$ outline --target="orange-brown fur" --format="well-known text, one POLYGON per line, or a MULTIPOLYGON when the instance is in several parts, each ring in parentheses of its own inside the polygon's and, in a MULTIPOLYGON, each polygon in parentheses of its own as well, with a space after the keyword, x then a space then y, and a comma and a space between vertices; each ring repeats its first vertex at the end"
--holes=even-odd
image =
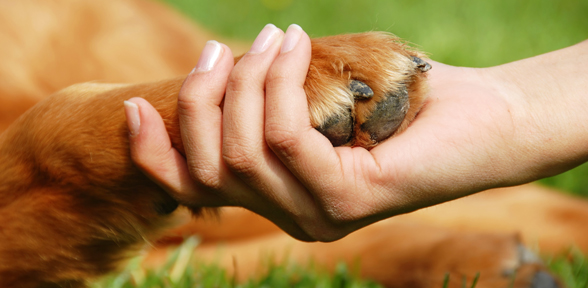
MULTIPOLYGON (((166 222, 166 214, 175 204, 171 198, 136 169, 130 161, 122 101, 135 96, 144 97, 156 107, 163 117, 175 147, 181 148, 175 113, 175 98, 184 77, 144 84, 120 85, 91 83, 74 85, 48 98, 49 94, 75 83, 87 81, 130 82, 148 81, 186 74, 192 67, 208 36, 176 13, 154 2, 131 0, 77 1, 71 0, 0 2, 0 121, 0 129, 9 128, 0 135, 0 287, 75 287, 112 270, 166 222), (14 119, 37 102, 40 102, 13 123, 14 119)), ((392 287, 428 287, 437 283, 446 270, 471 277, 475 270, 486 271, 478 287, 496 287, 505 283, 502 270, 519 268, 517 287, 524 287, 529 275, 541 268, 535 264, 522 265, 516 254, 517 232, 527 244, 537 244, 547 252, 558 251, 573 242, 586 252, 588 248, 588 237, 582 228, 588 218, 586 202, 546 192, 532 185, 480 194, 415 213, 386 220, 361 230, 338 242, 330 244, 312 244, 295 242, 263 219, 241 211, 221 215, 220 222, 205 222, 201 219, 167 233, 168 237, 191 233, 203 235, 205 242, 197 251, 205 259, 214 253, 217 241, 230 241, 224 261, 236 255, 241 278, 250 274, 245 267, 254 267, 262 248, 279 253, 291 246, 293 258, 303 262, 311 256, 317 257, 317 261, 331 267, 338 258, 352 262, 361 255, 362 273, 392 287), (230 223, 248 216, 248 230, 231 229, 230 223), (464 250, 480 257, 463 257, 464 250), (538 227, 536 219, 543 219, 546 226, 538 227)), ((346 84, 350 77, 362 79, 372 87, 383 85, 377 78, 382 76, 354 63, 362 59, 346 55, 340 65, 319 62, 335 56, 329 48, 316 51, 320 45, 314 45, 313 55, 326 55, 314 58, 315 71, 328 71, 329 81, 317 80, 317 87, 346 84), (348 64, 353 67, 352 75, 345 74, 348 64)), ((425 87, 420 84, 411 89, 424 93, 425 87)), ((317 94, 307 89, 311 103, 317 94)), ((414 108, 403 129, 419 109, 414 108)), ((416 53, 396 49, 394 53, 416 53)), ((381 68, 381 60, 370 64, 381 68)))
MULTIPOLYGON (((6 236, 0 249, 4 256, 18 252, 20 256, 5 264, 0 271, 0 279, 21 285, 35 281, 58 282, 91 278, 114 269, 119 260, 125 258, 125 252, 133 248, 151 233, 172 209, 176 202, 140 172, 130 161, 127 136, 128 132, 120 103, 131 95, 146 98, 159 112, 163 118, 174 147, 183 152, 176 112, 176 98, 184 77, 178 78, 146 84, 127 85, 90 83, 73 85, 41 101, 25 113, 0 136, 0 153, 2 158, 0 183, 7 183, 0 192, 4 195, 2 213, 5 219, 22 219, 4 224, 6 236), (30 262, 38 253, 37 244, 47 248, 39 261, 30 262), (32 270, 39 274, 38 278, 30 277, 32 270)), ((383 49, 388 44, 387 37, 372 33, 358 36, 383 49)), ((362 71, 366 78, 378 72, 367 66, 355 67, 350 63, 352 69, 362 71)), ((342 41, 336 35, 326 39, 334 44, 342 41)), ((326 68, 322 73, 334 73, 326 68)), ((317 63, 317 69, 323 68, 317 63)))
MULTIPOLYGON (((28 0, 24 1, 0 1, 0 52, 2 63, 0 70, 0 129, 4 130, 7 125, 40 100, 51 94, 72 84, 93 81, 117 83, 133 83, 159 80, 188 73, 193 68, 206 41, 213 36, 172 10, 155 1, 129 0, 82 1, 72 0, 28 0)), ((242 44, 228 41, 236 53, 243 53, 246 48, 242 44)))
MULTIPOLYGON (((0 184, 0 192, 3 196, 0 201, 3 236, 0 246, 0 278, 4 284, 25 287, 33 287, 40 282, 55 282, 65 285, 62 280, 81 280, 95 277, 113 269, 128 250, 136 247, 163 219, 158 209, 175 205, 174 200, 138 171, 130 161, 124 115, 113 101, 121 102, 126 95, 120 94, 102 98, 98 90, 109 91, 107 85, 81 84, 64 90, 55 96, 46 99, 28 111, 0 136, 0 184)), ((126 93, 141 93, 141 88, 131 90, 126 93)), ((118 88, 123 94, 128 87, 118 88)))
MULTIPOLYGON (((10 126, 0 138, 0 153, 3 157, 1 183, 14 182, 1 191, 5 198, 2 213, 11 218, 23 219, 26 223, 15 221, 5 224, 7 236, 2 249, 8 254, 15 250, 24 252, 22 259, 34 258, 38 249, 28 249, 34 244, 42 244, 37 239, 51 239, 55 243, 43 242, 48 251, 41 261, 34 261, 38 267, 17 261, 1 271, 5 279, 11 277, 18 282, 26 281, 31 269, 45 273, 41 278, 47 281, 88 278, 113 269, 118 259, 124 258, 123 253, 138 243, 157 227, 166 213, 160 211, 176 206, 175 201, 134 167, 129 156, 126 122, 120 104, 131 95, 146 98, 159 112, 163 118, 174 147, 183 152, 176 112, 176 98, 184 78, 178 78, 146 84, 125 85, 89 83, 73 85, 41 101, 10 126), (23 242, 21 237, 36 243, 23 242), (74 248, 63 249, 63 245, 74 248)), ((387 46, 389 36, 383 37, 379 34, 365 34, 356 36, 383 50, 387 46)), ((357 67, 341 57, 340 61, 367 79, 374 78, 377 71, 368 66, 357 67)), ((343 42, 337 35, 325 39, 332 43, 343 42)), ((327 56, 329 47, 322 50, 315 44, 315 51, 327 56)), ((326 74, 334 73, 321 67, 322 63, 312 65, 326 74)), ((348 39, 355 36, 342 36, 348 39)))

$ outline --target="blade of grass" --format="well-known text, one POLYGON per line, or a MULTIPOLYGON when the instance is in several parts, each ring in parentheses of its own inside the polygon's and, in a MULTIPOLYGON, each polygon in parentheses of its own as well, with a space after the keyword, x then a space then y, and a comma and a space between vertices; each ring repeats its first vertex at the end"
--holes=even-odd
POLYGON ((449 273, 446 273, 444 277, 443 286, 443 288, 447 288, 449 283, 449 279, 450 277, 449 273))
POLYGON ((480 274, 480 272, 477 272, 473 280, 473 282, 471 288, 475 288, 477 284, 480 274))

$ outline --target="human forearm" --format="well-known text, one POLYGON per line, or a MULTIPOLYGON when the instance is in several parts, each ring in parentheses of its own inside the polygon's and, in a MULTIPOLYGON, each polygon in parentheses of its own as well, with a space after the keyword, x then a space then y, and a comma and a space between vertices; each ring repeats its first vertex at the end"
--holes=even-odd
POLYGON ((557 174, 572 168, 588 160, 588 101, 588 40, 576 45, 549 53, 499 66, 488 69, 489 73, 502 84, 496 86, 511 105, 511 114, 515 129, 513 143, 517 155, 510 155, 515 159, 520 158, 520 169, 517 182, 525 182, 557 174))

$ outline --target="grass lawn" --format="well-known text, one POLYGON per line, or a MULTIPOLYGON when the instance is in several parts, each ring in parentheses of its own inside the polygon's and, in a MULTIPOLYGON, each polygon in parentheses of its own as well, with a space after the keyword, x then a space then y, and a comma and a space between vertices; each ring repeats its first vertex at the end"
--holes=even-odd
MULTIPOLYGON (((272 23, 285 30, 290 23, 299 24, 313 37, 345 33, 379 30, 391 32, 413 43, 430 54, 432 59, 448 64, 461 66, 484 67, 497 65, 524 58, 530 57, 572 45, 588 38, 588 1, 568 0, 495 0, 491 1, 437 0, 404 1, 378 0, 221 0, 217 1, 201 0, 164 0, 215 33, 234 38, 252 41, 265 24, 272 23)), ((588 196, 588 164, 566 173, 540 182, 560 188, 572 193, 588 196)))
MULTIPOLYGON (((217 0, 165 0, 176 8, 218 34, 244 40, 252 41, 265 24, 272 23, 285 30, 290 23, 300 24, 312 37, 373 30, 389 31, 411 42, 430 53, 432 59, 452 65, 479 67, 491 66, 529 57, 572 45, 588 38, 588 1, 568 0, 496 0, 490 1, 440 0, 401 1, 379 0, 217 0)), ((168 270, 147 272, 135 269, 132 263, 128 270, 105 280, 100 287, 376 287, 375 284, 358 279, 343 265, 333 276, 313 270, 278 265, 269 271, 267 277, 235 286, 230 277, 214 266, 198 267, 198 273, 190 273, 194 267, 185 269, 173 279, 168 270)), ((572 254, 548 260, 550 267, 565 280, 569 287, 588 287, 588 260, 577 252, 572 254)), ((544 184, 560 188, 568 192, 588 197, 588 163, 558 176, 539 181, 544 184)), ((175 260, 170 258, 171 268, 175 260)))

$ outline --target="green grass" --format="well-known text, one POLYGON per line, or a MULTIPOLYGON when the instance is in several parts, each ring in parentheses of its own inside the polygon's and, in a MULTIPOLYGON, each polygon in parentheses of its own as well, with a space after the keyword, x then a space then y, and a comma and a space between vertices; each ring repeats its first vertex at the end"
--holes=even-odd
POLYGON ((403 1, 375 0, 225 0, 214 1, 204 0, 167 0, 173 5, 211 30, 230 37, 252 40, 266 23, 273 23, 284 29, 291 23, 299 24, 312 36, 319 36, 373 30, 382 30, 391 32, 418 45, 436 60, 454 65, 477 66, 487 66, 499 64, 543 53, 571 45, 588 38, 588 1, 568 0, 503 0, 481 1, 453 0, 407 0, 403 1))
POLYGON ((258 287, 285 288, 293 287, 298 288, 377 288, 382 287, 374 282, 361 279, 344 264, 339 264, 332 275, 321 268, 311 264, 307 267, 302 267, 288 262, 268 264, 266 273, 257 278, 248 280, 243 283, 239 283, 224 270, 213 264, 203 264, 198 262, 197 256, 193 255, 197 242, 196 238, 190 238, 179 247, 171 255, 161 269, 154 270, 144 269, 140 266, 143 257, 133 258, 125 269, 117 275, 109 276, 93 284, 91 288, 196 288, 200 287, 233 288, 254 288, 258 287))
POLYGON ((558 188, 566 192, 584 197, 588 197, 588 163, 584 163, 578 167, 565 173, 552 177, 547 178, 537 181, 542 184, 558 188))
MULTIPOLYGON (((267 268, 267 272, 256 278, 240 283, 224 270, 213 264, 203 264, 199 262, 193 250, 199 242, 193 237, 186 241, 173 252, 161 269, 153 270, 141 268, 140 263, 144 259, 140 256, 131 260, 124 270, 115 275, 108 276, 92 284, 90 288, 206 288, 210 287, 221 288, 255 288, 259 287, 278 288, 382 288, 377 283, 359 278, 356 272, 352 271, 345 264, 340 263, 332 274, 312 263, 305 267, 299 266, 285 261, 281 263, 270 263, 267 268)), ((588 259, 578 251, 572 248, 568 252, 545 260, 547 265, 563 282, 569 288, 588 288, 588 259)), ((479 272, 469 284, 464 277, 462 288, 475 288, 480 276, 479 272)), ((446 288, 451 277, 446 273, 443 283, 439 283, 439 287, 446 288)))
POLYGON ((549 268, 561 278, 568 288, 588 288, 588 258, 580 252, 574 249, 570 249, 570 251, 566 254, 559 255, 546 261, 549 268))
MULTIPOLYGON (((402 1, 380 0, 220 0, 166 0, 171 4, 212 31, 225 36, 251 41, 266 23, 273 23, 284 30, 291 23, 299 24, 313 37, 336 34, 374 30, 389 31, 415 44, 429 53, 433 59, 452 65, 479 67, 491 66, 529 57, 572 45, 588 38, 588 1, 568 0, 496 0, 478 1, 456 0, 408 0, 402 1)), ((105 279, 94 287, 377 287, 372 283, 360 280, 344 266, 340 266, 333 276, 316 269, 306 269, 285 264, 272 266, 264 277, 238 284, 224 271, 213 265, 183 266, 174 266, 182 253, 177 253, 169 262, 167 268, 156 271, 145 271, 137 267, 139 259, 132 261, 128 269, 118 275, 105 279)), ((550 259, 549 266, 571 287, 588 288, 588 262, 584 256, 576 252, 550 259)), ((566 173, 539 181, 544 184, 556 187, 578 195, 588 196, 588 163, 566 173)))
MULTIPOLYGON (((572 45, 588 38, 588 1, 568 0, 496 0, 478 1, 456 0, 406 0, 402 1, 380 0, 221 0, 217 1, 201 0, 165 0, 169 3, 210 30, 222 35, 243 40, 253 40, 266 23, 273 23, 284 30, 291 23, 300 24, 312 37, 373 30, 389 31, 413 43, 429 53, 434 60, 453 65, 477 67, 487 67, 537 55, 572 45)), ((588 196, 588 164, 567 173, 540 181, 544 184, 560 188, 574 194, 588 196)))

